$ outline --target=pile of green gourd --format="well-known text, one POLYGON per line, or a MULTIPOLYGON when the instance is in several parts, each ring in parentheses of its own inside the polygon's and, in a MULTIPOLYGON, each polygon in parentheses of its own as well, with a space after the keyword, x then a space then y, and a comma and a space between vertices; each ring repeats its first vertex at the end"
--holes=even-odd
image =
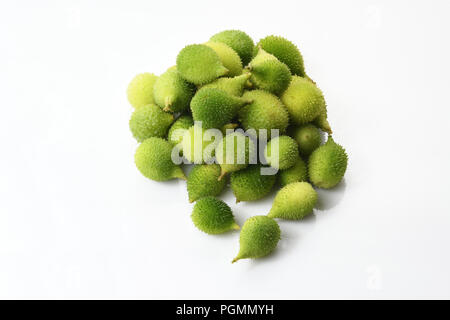
POLYGON ((274 250, 280 238, 281 232, 275 218, 294 220, 302 219, 313 212, 318 197, 314 188, 333 188, 343 179, 347 166, 347 155, 344 149, 331 138, 332 131, 327 118, 327 110, 323 93, 305 73, 303 59, 297 47, 287 39, 277 36, 268 36, 255 45, 252 39, 244 32, 237 30, 229 30, 214 34, 207 43, 188 45, 178 53, 176 64, 158 77, 150 73, 139 74, 130 83, 127 90, 128 100, 135 109, 129 123, 132 134, 140 144, 136 150, 135 163, 140 172, 149 179, 161 181, 177 178, 186 179, 189 201, 195 203, 191 217, 195 226, 205 233, 216 234, 241 229, 235 222, 230 206, 216 198, 226 187, 226 175, 230 175, 230 184, 237 201, 255 201, 268 195, 277 183, 281 186, 275 197, 272 207, 266 216, 253 216, 245 222, 240 233, 240 251, 234 260, 264 257, 274 250), (262 129, 267 129, 269 141, 264 147, 264 157, 256 164, 249 164, 251 151, 255 149, 262 129), (187 178, 180 165, 174 163, 171 158, 173 149, 194 165, 187 178), (208 129, 215 128, 225 135, 220 141, 206 137, 208 129), (244 143, 234 147, 234 158, 227 157, 227 144, 232 143, 237 139, 243 139, 244 143), (262 175, 261 170, 264 166, 278 169, 277 175, 262 175), (271 157, 273 146, 279 147, 279 158, 271 157), (194 147, 194 137, 200 137, 201 147, 194 147), (279 136, 271 137, 271 129, 279 129, 279 136), (328 134, 327 142, 322 144, 322 131, 328 134), (231 130, 240 128, 253 135, 231 130), (205 156, 207 148, 210 156, 205 156))

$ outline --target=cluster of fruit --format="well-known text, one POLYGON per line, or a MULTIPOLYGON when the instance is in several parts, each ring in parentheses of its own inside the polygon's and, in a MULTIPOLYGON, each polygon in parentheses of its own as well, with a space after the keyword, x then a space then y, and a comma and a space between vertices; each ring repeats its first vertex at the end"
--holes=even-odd
POLYGON ((347 153, 331 137, 332 131, 328 121, 325 99, 321 91, 305 73, 302 55, 294 44, 282 37, 270 36, 263 39, 256 45, 246 33, 236 30, 227 30, 212 36, 207 43, 186 46, 178 55, 176 64, 158 77, 149 73, 138 74, 130 83, 127 92, 129 101, 135 109, 130 120, 130 128, 137 141, 141 143, 136 151, 135 162, 140 172, 151 180, 162 181, 177 178, 187 179, 187 189, 190 202, 196 201, 191 217, 196 227, 205 233, 216 234, 240 228, 235 222, 230 206, 215 197, 225 189, 226 183, 225 175, 230 174, 230 184, 237 201, 255 201, 268 195, 277 182, 281 187, 267 216, 256 216, 249 219, 243 225, 240 236, 240 251, 234 260, 263 257, 274 250, 280 238, 280 229, 274 218, 295 220, 303 218, 312 212, 317 202, 317 194, 314 188, 333 188, 343 179, 347 166, 347 153), (186 178, 179 162, 174 160, 174 149, 176 154, 195 164, 186 178), (253 151, 257 144, 264 148, 264 155, 256 162, 251 162, 253 151), (274 168, 276 174, 262 174, 264 168, 274 168), (327 143, 322 144, 322 132, 328 133, 327 143), (210 134, 211 128, 218 132, 218 136, 210 134), (236 143, 240 138, 244 143, 236 143), (235 131, 236 127, 244 130, 235 131))

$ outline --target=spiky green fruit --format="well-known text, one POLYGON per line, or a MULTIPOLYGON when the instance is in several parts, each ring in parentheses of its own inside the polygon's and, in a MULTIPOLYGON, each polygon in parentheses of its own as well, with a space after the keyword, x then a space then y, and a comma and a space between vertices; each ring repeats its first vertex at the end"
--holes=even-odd
POLYGON ((236 198, 236 202, 245 201, 252 201, 260 199, 264 197, 269 194, 276 181, 276 175, 261 175, 261 165, 251 165, 246 168, 242 170, 235 172, 231 174, 230 182, 231 188, 236 198))
POLYGON ((288 66, 292 74, 300 76, 305 77, 304 63, 303 58, 298 48, 291 42, 283 37, 270 35, 259 41, 258 45, 266 51, 276 57, 282 62, 288 66))
POLYGON ((267 138, 270 139, 271 135, 271 129, 278 129, 280 134, 284 134, 289 122, 289 116, 286 109, 278 97, 268 92, 261 90, 252 90, 244 93, 243 98, 254 101, 252 103, 241 108, 238 113, 239 120, 245 130, 252 129, 254 128, 258 137, 261 129, 267 129, 267 138))
POLYGON ((222 133, 219 129, 213 130, 208 130, 198 125, 194 124, 185 133, 182 140, 182 145, 183 155, 186 159, 192 163, 198 164, 205 163, 211 163, 213 159, 214 155, 215 148, 218 143, 217 139, 218 140, 222 137, 222 133))
POLYGON ((281 237, 281 231, 276 221, 266 216, 255 216, 248 219, 243 226, 240 235, 240 249, 238 255, 231 261, 233 263, 241 259, 252 259, 264 257, 271 253, 276 247, 281 237))
POLYGON ((194 122, 191 116, 189 115, 184 115, 182 116, 181 116, 173 123, 168 132, 167 140, 173 145, 178 148, 178 150, 182 152, 182 146, 181 144, 185 133, 192 125, 193 127, 194 122))
POLYGON ((250 102, 246 99, 240 97, 232 96, 223 90, 215 88, 201 88, 195 95, 191 102, 191 108, 194 121, 202 121, 203 128, 222 128, 225 124, 230 123, 241 107, 250 102))
POLYGON ((232 78, 223 77, 225 78, 220 78, 206 85, 202 86, 202 88, 215 88, 220 89, 226 92, 231 95, 240 97, 243 93, 248 81, 250 77, 250 73, 246 73, 232 78))
POLYGON ((283 170, 292 167, 297 161, 299 157, 298 146, 296 142, 291 137, 287 136, 279 136, 270 140, 265 147, 264 154, 268 164, 274 168, 283 170))
POLYGON ((216 161, 221 167, 221 174, 219 178, 220 180, 228 173, 238 171, 247 167, 250 162, 252 162, 255 155, 254 143, 246 136, 240 132, 233 132, 233 133, 226 135, 218 144, 215 149, 216 161))
POLYGON ((254 46, 254 42, 245 32, 238 30, 225 30, 214 35, 209 39, 212 41, 221 42, 226 44, 234 50, 240 57, 244 66, 245 66, 251 61, 254 46))
POLYGON ((133 113, 130 119, 129 123, 130 129, 133 135, 138 142, 141 142, 148 138, 153 137, 159 137, 163 138, 166 137, 167 132, 174 119, 173 115, 165 112, 155 105, 151 104, 136 109, 133 113))
POLYGON ((177 57, 177 64, 176 62, 177 69, 183 78, 189 82, 199 85, 208 83, 228 73, 228 69, 224 67, 218 54, 211 48, 205 45, 197 44, 189 45, 181 50, 177 57))
POLYGON ((211 41, 204 44, 213 49, 218 55, 223 65, 228 71, 227 76, 231 77, 241 75, 243 68, 241 60, 238 54, 230 47, 222 42, 217 42, 211 41))
POLYGON ((127 91, 127 95, 129 103, 135 108, 139 108, 149 104, 154 104, 153 89, 155 83, 158 77, 151 73, 143 73, 135 76, 131 81, 128 86, 127 91))
POLYGON ((328 141, 323 145, 318 148, 310 155, 308 163, 308 171, 311 183, 318 187, 327 189, 332 188, 338 184, 342 179, 347 169, 348 157, 344 148, 340 145, 334 142, 333 138, 329 135, 328 141))
POLYGON ((290 220, 299 220, 312 213, 313 209, 317 202, 318 197, 317 193, 309 183, 305 182, 294 182, 283 187, 276 195, 271 209, 268 215, 271 218, 278 218, 290 220))
POLYGON ((309 123, 318 117, 325 104, 325 100, 321 90, 310 81, 304 78, 297 76, 293 76, 289 86, 283 93, 280 98, 289 112, 290 118, 294 124, 299 125, 309 123))
POLYGON ((303 159, 299 157, 296 162, 293 166, 289 168, 284 170, 280 170, 278 174, 278 179, 281 186, 284 186, 291 183, 296 182, 307 181, 308 177, 308 171, 307 166, 303 159))
POLYGON ((188 109, 191 100, 195 92, 195 86, 189 83, 182 78, 176 68, 170 68, 157 79, 154 85, 154 98, 157 105, 164 109, 164 111, 177 112, 182 112, 188 109))
POLYGON ((164 181, 177 178, 186 179, 186 178, 180 166, 173 163, 171 156, 173 146, 167 141, 161 138, 153 137, 141 143, 137 149, 135 155, 135 163, 139 171, 147 178, 157 181, 164 181))
POLYGON ((300 155, 306 158, 316 149, 321 145, 322 139, 320 131, 317 127, 312 124, 307 124, 300 126, 296 127, 292 127, 289 131, 290 136, 295 139, 299 147, 300 155))
POLYGON ((328 121, 328 119, 326 103, 322 104, 320 104, 320 111, 318 116, 315 120, 314 118, 314 123, 317 127, 326 132, 329 134, 331 134, 333 133, 330 125, 328 121))
POLYGON ((224 189, 226 184, 226 179, 218 180, 221 172, 220 166, 216 164, 211 164, 207 165, 195 165, 192 169, 188 176, 187 181, 187 188, 189 200, 191 202, 197 201, 198 199, 209 196, 216 196, 220 194, 224 189))
POLYGON ((191 216, 191 218, 195 226, 200 230, 208 234, 219 234, 233 230, 239 230, 240 228, 235 221, 230 207, 224 202, 213 197, 205 197, 198 200, 194 206, 191 216))
POLYGON ((288 87, 292 77, 288 67, 274 56, 260 48, 255 58, 254 57, 248 66, 251 73, 250 81, 257 88, 265 90, 277 95, 281 94, 288 87))

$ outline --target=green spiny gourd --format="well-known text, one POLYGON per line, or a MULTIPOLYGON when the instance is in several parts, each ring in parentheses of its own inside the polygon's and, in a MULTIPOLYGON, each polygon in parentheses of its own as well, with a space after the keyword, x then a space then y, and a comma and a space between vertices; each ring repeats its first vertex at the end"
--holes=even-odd
POLYGON ((218 55, 224 67, 228 69, 227 76, 231 77, 241 75, 243 68, 241 60, 238 54, 230 47, 222 42, 217 42, 211 41, 204 44, 213 49, 218 55))
POLYGON ((299 157, 297 161, 293 166, 289 168, 284 170, 280 170, 278 174, 278 179, 281 186, 284 186, 291 183, 296 182, 307 181, 308 177, 308 171, 307 166, 303 159, 299 157))
POLYGON ((218 129, 212 130, 208 130, 201 126, 197 123, 190 127, 185 133, 182 139, 182 145, 183 155, 186 159, 192 163, 198 164, 205 163, 212 163, 214 155, 215 148, 222 136, 222 132, 218 129))
POLYGON ((274 56, 260 48, 255 58, 253 58, 248 67, 251 73, 250 82, 257 88, 265 90, 277 95, 281 94, 288 87, 292 77, 288 67, 274 56))
POLYGON ((239 230, 240 228, 235 221, 230 207, 224 202, 213 197, 205 197, 198 200, 194 206, 191 216, 191 218, 195 226, 200 230, 208 234, 219 234, 233 230, 239 230))
POLYGON ((252 141, 246 136, 240 132, 237 131, 227 135, 219 142, 215 149, 216 161, 221 167, 221 174, 219 178, 220 180, 228 173, 241 170, 247 167, 250 162, 253 162, 255 154, 254 145, 252 141))
POLYGON ((282 170, 287 169, 293 166, 297 161, 299 157, 298 146, 296 142, 291 137, 287 136, 279 136, 271 139, 267 144, 264 151, 264 154, 268 164, 274 168, 282 170))
POLYGON ((326 103, 322 103, 324 104, 320 104, 320 111, 318 116, 315 120, 314 118, 314 123, 317 127, 326 132, 329 134, 332 134, 332 130, 328 120, 327 110, 326 103))
POLYGON ((147 178, 157 181, 164 181, 177 178, 183 179, 185 180, 186 178, 180 166, 173 163, 171 155, 173 146, 167 141, 161 138, 153 137, 141 143, 137 149, 135 155, 135 163, 139 171, 147 178))
POLYGON ((286 109, 278 97, 268 92, 261 90, 252 90, 244 93, 243 98, 254 101, 252 103, 241 108, 238 113, 239 120, 245 130, 255 129, 257 135, 259 136, 261 129, 267 129, 267 138, 270 139, 271 135, 271 129, 278 129, 280 134, 284 134, 289 122, 289 116, 286 109))
POLYGON ((276 195, 271 209, 267 217, 291 220, 299 220, 312 213, 313 209, 317 202, 317 193, 309 183, 305 182, 295 182, 287 185, 280 189, 276 195))
POLYGON ((320 131, 317 127, 312 124, 308 124, 304 125, 290 128, 289 135, 298 143, 300 155, 306 158, 316 149, 321 145, 322 139, 320 131))
POLYGON ((187 181, 187 188, 189 200, 191 202, 197 201, 198 199, 209 196, 218 196, 222 192, 225 187, 226 183, 226 179, 218 180, 221 172, 220 166, 216 164, 211 164, 207 165, 195 165, 192 169, 188 176, 187 181))
POLYGON ((202 88, 215 88, 220 89, 226 92, 231 95, 240 97, 243 93, 248 81, 250 77, 250 73, 247 73, 231 78, 226 77, 220 78, 206 85, 202 86, 202 88))
POLYGON ((182 77, 186 80, 197 85, 202 85, 213 81, 218 78, 227 74, 228 73, 228 69, 224 67, 218 54, 211 48, 205 45, 197 44, 189 45, 182 49, 178 55, 176 66, 182 77))
POLYGON ((276 247, 281 237, 281 231, 276 221, 266 216, 255 216, 248 219, 243 226, 240 235, 240 249, 238 255, 231 261, 233 263, 241 259, 252 259, 264 257, 271 253, 276 247))
POLYGON ((240 57, 243 65, 245 66, 249 63, 252 58, 254 43, 252 39, 244 32, 239 30, 225 30, 214 35, 209 39, 212 41, 225 43, 235 51, 240 57))
POLYGON ((194 121, 202 121, 203 127, 207 129, 212 128, 220 128, 231 121, 235 116, 241 107, 251 102, 249 100, 234 96, 229 94, 223 90, 215 88, 200 88, 195 95, 191 102, 191 108, 194 121))
POLYGON ((138 142, 141 142, 148 138, 153 137, 159 137, 163 138, 166 137, 167 132, 174 119, 173 115, 165 112, 155 105, 152 104, 144 106, 135 109, 132 115, 129 122, 130 129, 133 135, 138 142))
POLYGON ((251 201, 258 200, 264 197, 269 194, 276 181, 276 175, 261 175, 261 165, 249 165, 248 167, 242 170, 234 172, 231 175, 230 182, 231 188, 236 198, 236 202, 245 201, 251 201))
POLYGON ((321 90, 310 81, 304 78, 297 76, 293 76, 289 86, 281 95, 281 99, 288 111, 291 119, 294 124, 299 125, 309 123, 319 116, 325 104, 325 100, 321 90))
POLYGON ((292 74, 300 76, 305 78, 305 74, 303 58, 298 48, 291 42, 283 37, 270 35, 259 41, 258 45, 266 51, 276 57, 282 62, 288 66, 292 74))
POLYGON ((168 136, 167 140, 181 151, 182 151, 182 146, 181 144, 185 133, 190 127, 194 125, 194 121, 190 115, 184 115, 182 116, 181 116, 173 123, 168 132, 168 136))
POLYGON ((164 111, 177 112, 182 112, 188 109, 191 100, 195 92, 195 86, 189 83, 182 78, 176 68, 170 68, 157 79, 154 86, 154 98, 157 105, 164 109, 164 111))
POLYGON ((153 104, 155 103, 153 95, 153 87, 158 77, 151 73, 142 73, 135 76, 131 81, 128 86, 127 91, 127 95, 129 103, 135 108, 139 108, 149 104, 153 104))
POLYGON ((330 135, 326 143, 318 148, 310 155, 308 163, 308 171, 311 183, 318 187, 327 189, 332 188, 338 184, 342 179, 346 171, 348 159, 348 157, 344 148, 338 144, 334 142, 333 138, 330 135))

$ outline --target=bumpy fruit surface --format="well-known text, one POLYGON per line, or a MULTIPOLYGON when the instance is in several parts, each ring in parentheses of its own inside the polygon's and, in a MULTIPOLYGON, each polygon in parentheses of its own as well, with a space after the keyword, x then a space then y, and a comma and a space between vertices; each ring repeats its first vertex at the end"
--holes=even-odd
POLYGON ((281 186, 284 186, 294 182, 298 182, 307 181, 308 177, 308 169, 306 163, 299 157, 297 161, 293 166, 289 168, 284 170, 280 170, 278 174, 279 178, 279 182, 281 186))
POLYGON ((274 56, 261 49, 260 48, 255 58, 251 61, 248 67, 251 74, 250 81, 257 88, 265 90, 277 95, 281 94, 289 85, 291 78, 291 74, 288 67, 274 56))
POLYGON ((203 197, 210 196, 216 196, 220 194, 225 187, 226 183, 225 179, 218 180, 221 172, 220 166, 216 164, 210 164, 208 165, 195 165, 192 169, 188 176, 187 183, 187 189, 190 202, 193 202, 203 197))
POLYGON ((266 129, 267 137, 269 140, 271 136, 271 129, 278 129, 280 135, 284 133, 289 123, 289 116, 287 110, 278 97, 268 92, 261 90, 252 90, 244 93, 243 98, 254 101, 253 102, 241 108, 238 113, 239 120, 245 130, 252 129, 254 128, 258 137, 261 129, 266 129))
POLYGON ((165 112, 155 105, 150 104, 136 109, 133 113, 129 122, 130 129, 133 135, 138 142, 141 142, 148 138, 153 137, 159 137, 163 138, 166 137, 167 132, 174 119, 173 115, 165 112))
POLYGON ((235 221, 230 207, 224 202, 213 197, 206 197, 198 200, 195 205, 191 214, 191 218, 195 226, 200 230, 208 234, 218 234, 233 230, 239 230, 240 228, 235 221))
POLYGON ((272 139, 268 142, 265 148, 265 156, 267 161, 269 165, 275 168, 283 170, 291 167, 295 164, 299 157, 298 146, 296 142, 291 137, 287 136, 280 136, 272 139))
POLYGON ((309 183, 305 182, 294 182, 283 187, 276 195, 271 209, 267 217, 275 218, 279 218, 291 220, 299 220, 312 213, 313 209, 317 202, 317 193, 309 183))
POLYGON ((226 92, 231 95, 240 97, 243 93, 250 76, 249 72, 232 78, 223 77, 201 87, 204 88, 215 88, 220 89, 226 92))
POLYGON ((239 30, 225 30, 214 35, 209 39, 212 41, 221 42, 226 44, 236 51, 240 57, 244 66, 246 66, 250 61, 252 57, 254 47, 254 43, 252 39, 244 32, 239 30))
POLYGON ((239 132, 235 132, 225 136, 218 144, 215 149, 216 161, 221 165, 221 174, 219 178, 220 180, 228 173, 241 170, 247 167, 255 155, 255 150, 253 142, 246 136, 239 132))
POLYGON ((193 45, 189 45, 181 50, 177 57, 177 69, 183 78, 189 82, 199 85, 208 83, 228 73, 228 69, 224 67, 218 54, 211 48, 205 45, 195 44, 193 45))
POLYGON ((225 44, 220 42, 215 42, 211 41, 204 44, 215 50, 218 55, 221 61, 224 66, 228 71, 227 76, 232 77, 237 76, 242 74, 243 69, 241 60, 239 56, 232 48, 225 44))
POLYGON ((169 142, 161 138, 152 137, 144 141, 137 149, 135 155, 135 162, 138 169, 145 177, 157 181, 164 181, 177 178, 186 179, 186 178, 180 166, 173 163, 171 158, 172 146, 169 142))
POLYGON ((220 89, 214 88, 201 88, 195 95, 191 102, 191 108, 194 121, 201 121, 203 127, 207 129, 212 128, 220 129, 226 124, 230 123, 237 113, 240 108, 250 102, 247 100, 240 97, 233 96, 220 89))
POLYGON ((299 147, 300 154, 306 158, 316 149, 321 145, 322 141, 320 130, 315 126, 311 124, 307 124, 302 126, 297 127, 293 127, 289 132, 291 137, 295 139, 299 147))
POLYGON ((214 130, 207 130, 199 125, 193 124, 185 133, 182 140, 182 145, 183 155, 186 159, 192 163, 200 164, 203 163, 211 163, 213 159, 215 148, 222 136, 222 132, 218 129, 214 130))
POLYGON ((173 123, 168 132, 168 141, 174 145, 176 145, 182 142, 183 137, 185 133, 190 127, 194 125, 194 121, 190 115, 185 115, 181 116, 173 123))
POLYGON ((291 42, 283 37, 277 36, 268 36, 260 41, 257 46, 259 46, 269 53, 273 55, 288 66, 292 74, 300 76, 305 77, 304 65, 303 58, 300 52, 296 46, 291 42))
POLYGON ((153 87, 158 77, 151 73, 142 73, 133 78, 129 85, 127 89, 127 95, 129 103, 135 108, 139 108, 146 105, 150 104, 154 104, 153 91, 153 87))
POLYGON ((248 219, 243 226, 240 235, 240 249, 238 255, 233 259, 232 263, 233 263, 241 259, 252 259, 264 257, 271 253, 276 247, 281 237, 281 231, 276 221, 266 216, 255 216, 248 219))
POLYGON ((311 183, 318 187, 327 189, 332 188, 338 184, 342 180, 347 168, 348 157, 344 148, 338 144, 334 142, 333 138, 329 135, 328 141, 317 149, 310 155, 308 163, 308 171, 311 183))
POLYGON ((251 201, 258 200, 264 197, 269 194, 276 181, 276 175, 261 175, 261 165, 251 165, 250 166, 242 170, 232 173, 230 181, 231 188, 236 198, 236 202, 245 201, 251 201))
POLYGON ((299 125, 309 123, 319 116, 321 111, 325 105, 325 100, 320 89, 316 87, 313 83, 306 79, 298 76, 293 76, 289 86, 283 93, 281 96, 281 100, 289 112, 290 118, 294 124, 299 125))
POLYGON ((158 78, 154 85, 154 98, 157 105, 164 109, 164 111, 177 112, 182 112, 188 109, 191 100, 195 92, 195 86, 185 81, 180 75, 176 68, 170 68, 158 78))

